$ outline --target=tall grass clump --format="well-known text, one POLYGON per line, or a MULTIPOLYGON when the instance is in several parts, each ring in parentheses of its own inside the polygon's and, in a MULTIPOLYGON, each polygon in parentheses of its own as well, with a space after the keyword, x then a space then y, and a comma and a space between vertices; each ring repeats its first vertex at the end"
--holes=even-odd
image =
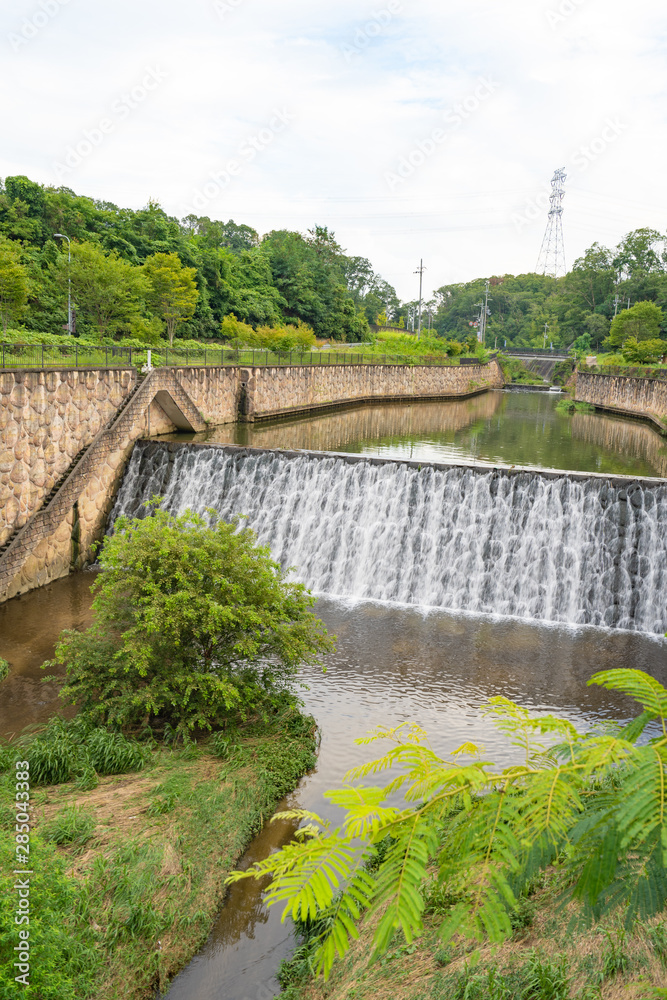
POLYGON ((66 721, 58 716, 51 720, 43 731, 31 736, 24 736, 14 745, 3 744, 0 748, 0 769, 5 772, 11 765, 19 748, 21 754, 30 764, 31 781, 36 785, 50 785, 64 783, 77 779, 86 779, 87 787, 91 787, 91 776, 97 775, 102 776, 142 770, 150 755, 152 748, 105 728, 91 726, 81 719, 66 721))

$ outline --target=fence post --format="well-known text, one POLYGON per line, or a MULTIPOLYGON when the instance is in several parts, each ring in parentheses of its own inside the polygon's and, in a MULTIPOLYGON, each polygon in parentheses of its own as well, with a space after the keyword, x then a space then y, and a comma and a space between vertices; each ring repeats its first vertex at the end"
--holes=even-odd
POLYGON ((204 367, 206 367, 206 347, 204 350, 204 367))
POLYGON ((44 366, 44 346, 42 343, 41 348, 41 367, 43 370, 44 366))
POLYGON ((2 366, 4 369, 5 365, 5 345, 3 341, 2 348, 2 366))
POLYGON ((190 349, 186 348, 186 367, 188 366, 189 350, 190 349))
POLYGON ((78 367, 78 344, 79 343, 75 344, 75 367, 79 368, 78 367))

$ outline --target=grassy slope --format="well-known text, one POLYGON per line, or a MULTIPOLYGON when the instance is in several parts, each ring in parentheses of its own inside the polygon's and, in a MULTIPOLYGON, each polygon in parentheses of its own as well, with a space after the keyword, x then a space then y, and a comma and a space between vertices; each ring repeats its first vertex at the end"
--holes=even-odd
MULTIPOLYGON (((43 941, 33 965, 33 987, 22 995, 45 1000, 92 996, 99 1000, 146 998, 184 965, 206 939, 224 895, 224 879, 266 817, 315 762, 316 732, 314 721, 294 715, 288 729, 247 730, 224 761, 193 748, 185 751, 159 750, 148 770, 101 779, 95 789, 79 792, 73 783, 33 790, 37 807, 30 854, 36 872, 32 897, 41 922, 31 928, 43 941), (39 835, 62 824, 63 810, 74 805, 82 811, 78 819, 91 817, 92 836, 85 844, 54 847, 39 835), (47 967, 47 952, 69 955, 68 975, 47 967), (77 953, 62 952, 62 933, 75 943, 77 953)), ((7 961, 15 934, 3 935, 2 919, 9 911, 0 912, 0 967, 7 961)), ((0 845, 3 875, 12 867, 8 836, 0 845)), ((15 985, 0 976, 0 1000, 15 996, 15 985)), ((7 784, 3 781, 1 806, 3 831, 7 831, 7 784)), ((1 886, 6 900, 12 896, 10 885, 1 886)))
POLYGON ((369 966, 373 925, 363 922, 360 937, 344 960, 336 963, 329 982, 311 982, 305 974, 305 963, 295 962, 283 978, 285 1000, 467 1000, 596 1000, 642 1000, 667 995, 654 989, 667 986, 667 924, 656 920, 628 935, 617 918, 609 918, 589 930, 574 931, 571 925, 572 908, 564 911, 558 899, 565 876, 563 868, 552 868, 543 876, 542 881, 518 916, 519 927, 511 940, 499 947, 484 947, 477 953, 466 952, 460 944, 443 948, 436 932, 440 922, 432 911, 427 919, 424 935, 409 947, 397 936, 387 955, 369 966))

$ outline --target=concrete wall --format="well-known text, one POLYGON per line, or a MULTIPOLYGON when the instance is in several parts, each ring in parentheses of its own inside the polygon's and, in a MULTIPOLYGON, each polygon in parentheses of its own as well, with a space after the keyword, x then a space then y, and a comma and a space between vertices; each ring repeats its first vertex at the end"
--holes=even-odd
POLYGON ((90 560, 93 543, 102 536, 115 492, 135 440, 142 437, 181 430, 202 431, 208 425, 227 424, 240 418, 251 421, 274 414, 315 410, 352 401, 460 397, 503 385, 501 370, 495 361, 489 366, 446 367, 365 365, 268 368, 157 368, 144 381, 133 371, 0 371, 1 408, 0 601, 59 578, 90 560))
POLYGON ((579 401, 587 402, 600 407, 621 413, 639 416, 649 419, 663 430, 667 429, 661 418, 667 416, 667 379, 649 378, 640 378, 632 376, 620 376, 578 371, 576 375, 576 389, 575 398, 579 401))
POLYGON ((284 413, 321 409, 343 402, 393 399, 400 398, 454 398, 484 389, 502 387, 504 382, 499 365, 494 361, 488 365, 438 367, 434 366, 354 365, 332 365, 293 367, 270 367, 249 369, 245 405, 246 419, 259 419, 284 413))

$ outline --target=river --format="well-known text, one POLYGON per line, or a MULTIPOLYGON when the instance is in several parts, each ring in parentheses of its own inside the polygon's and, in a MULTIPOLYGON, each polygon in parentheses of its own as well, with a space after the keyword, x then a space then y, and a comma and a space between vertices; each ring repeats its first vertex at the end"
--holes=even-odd
MULTIPOLYGON (((667 683, 665 639, 644 632, 440 609, 321 595, 315 609, 338 639, 337 651, 327 658, 326 674, 312 668, 302 671, 304 704, 321 726, 322 742, 316 771, 304 779, 289 801, 335 819, 321 794, 373 751, 352 742, 376 725, 415 720, 428 731, 435 749, 448 752, 466 740, 483 745, 486 758, 505 764, 516 758, 482 714, 480 707, 489 696, 501 693, 538 711, 554 711, 583 727, 608 718, 627 719, 633 708, 622 696, 586 685, 590 675, 599 670, 632 665, 667 683)), ((288 448, 306 447, 429 461, 470 457, 483 462, 528 465, 640 475, 664 475, 664 443, 658 434, 641 424, 590 413, 561 418, 548 394, 490 393, 465 402, 373 407, 248 427, 220 428, 208 436, 217 442, 288 448)), ((232 888, 207 944, 173 983, 168 1000, 268 1000, 279 993, 275 975, 280 959, 289 954, 294 944, 289 927, 281 923, 279 909, 266 912, 259 885, 245 881, 232 888)), ((0 730, 17 733, 25 724, 46 720, 56 707, 54 686, 42 683, 41 663, 52 654, 55 640, 62 627, 84 627, 90 619, 90 573, 83 572, 0 606, 1 655, 10 661, 13 673, 1 687, 0 730)), ((290 824, 268 824, 250 847, 243 864, 260 859, 292 836, 290 824)))

